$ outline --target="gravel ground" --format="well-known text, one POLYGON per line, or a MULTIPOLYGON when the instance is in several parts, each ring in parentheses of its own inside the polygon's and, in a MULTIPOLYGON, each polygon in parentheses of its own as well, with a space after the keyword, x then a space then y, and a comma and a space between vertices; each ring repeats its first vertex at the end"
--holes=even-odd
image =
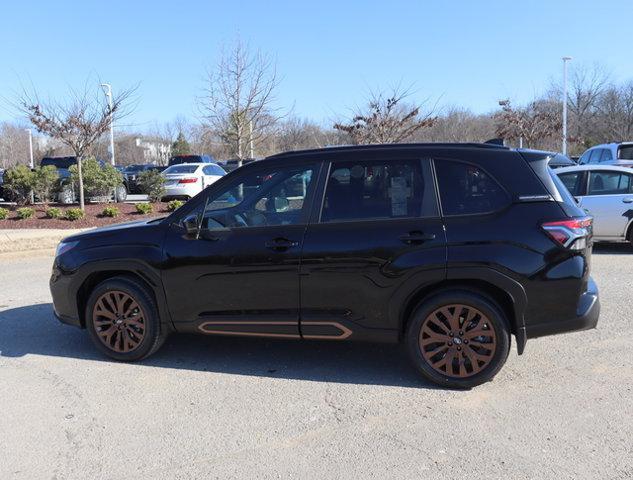
POLYGON ((52 259, 48 257, 0 259, 0 412, 0 479, 27 479, 344 478, 397 478, 610 479, 633 478, 633 315, 633 249, 622 247, 599 247, 594 254, 593 273, 601 289, 603 312, 597 330, 530 341, 522 358, 512 353, 504 369, 493 382, 468 392, 443 391, 421 381, 398 346, 284 342, 250 339, 173 336, 161 351, 140 365, 109 362, 96 353, 84 332, 58 324, 52 317, 47 281, 52 259))

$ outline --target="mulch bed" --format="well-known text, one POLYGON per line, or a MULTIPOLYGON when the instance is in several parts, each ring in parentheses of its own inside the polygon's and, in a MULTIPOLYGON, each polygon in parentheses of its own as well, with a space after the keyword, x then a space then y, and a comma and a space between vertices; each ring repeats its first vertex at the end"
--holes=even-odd
POLYGON ((58 219, 50 219, 45 216, 45 209, 51 207, 57 207, 64 211, 69 208, 77 208, 78 205, 67 205, 49 204, 47 208, 43 205, 29 206, 35 209, 35 215, 29 219, 23 220, 17 218, 15 211, 18 206, 3 206, 11 211, 8 218, 0 221, 0 229, 73 229, 94 227, 145 219, 160 216, 165 216, 169 213, 166 208, 166 204, 162 203, 153 204, 153 212, 146 215, 137 213, 135 204, 119 203, 112 203, 108 204, 85 204, 85 218, 73 221, 62 218, 58 219), (103 208, 113 206, 119 209, 119 215, 115 217, 102 217, 103 208))

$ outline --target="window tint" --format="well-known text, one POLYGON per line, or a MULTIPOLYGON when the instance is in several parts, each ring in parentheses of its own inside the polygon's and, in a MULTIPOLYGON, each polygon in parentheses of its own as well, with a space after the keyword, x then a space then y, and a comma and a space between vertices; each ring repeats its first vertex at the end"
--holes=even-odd
MULTIPOLYGON (((428 172, 423 177, 421 160, 391 160, 387 161, 347 161, 333 162, 326 189, 321 221, 325 222, 355 220, 399 218, 427 216, 435 215, 436 210, 433 190, 425 187, 424 177, 430 179, 428 172)), ((427 161, 425 170, 430 168, 427 161)))
POLYGON ((305 200, 314 176, 314 166, 304 167, 296 166, 252 171, 238 179, 221 191, 210 195, 207 200, 201 227, 209 229, 267 226, 296 224, 303 221, 305 200))
POLYGON ((581 195, 582 187, 582 180, 583 176, 581 170, 576 172, 571 172, 559 174, 558 176, 564 185, 567 189, 572 195, 577 196, 581 195))
POLYGON ((440 160, 435 162, 441 199, 442 208, 444 215, 458 215, 487 213, 498 210, 510 203, 507 195, 499 185, 480 169, 472 165, 454 161, 440 160))
POLYGON ((602 172, 591 172, 588 193, 588 195, 603 195, 624 194, 633 193, 633 184, 632 180, 633 176, 625 173, 604 171, 602 172))

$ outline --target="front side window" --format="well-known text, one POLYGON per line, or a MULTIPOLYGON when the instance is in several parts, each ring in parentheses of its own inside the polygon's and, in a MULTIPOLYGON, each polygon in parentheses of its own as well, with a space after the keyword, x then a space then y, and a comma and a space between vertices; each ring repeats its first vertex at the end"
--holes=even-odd
POLYGON ((599 163, 598 162, 602 154, 601 151, 602 149, 595 149, 590 152, 588 163, 593 164, 599 163))
MULTIPOLYGON (((410 160, 340 161, 332 163, 326 188, 321 221, 326 222, 383 219, 419 217, 424 216, 433 216, 436 211, 433 189, 425 186, 425 178, 430 181, 430 173, 423 174, 423 161, 416 159, 410 160)), ((424 171, 428 168, 428 162, 424 162, 424 171)))
POLYGON ((558 176, 567 189, 573 196, 577 196, 581 195, 582 185, 582 181, 583 175, 581 171, 577 171, 575 172, 571 172, 559 174, 558 176))
POLYGON ((600 172, 591 172, 589 184, 588 195, 612 195, 633 193, 633 184, 632 180, 633 176, 625 173, 604 171, 600 172))
POLYGON ((509 197, 496 181, 480 169, 473 165, 455 161, 439 160, 435 162, 443 215, 464 215, 488 213, 502 209, 510 203, 509 197))
POLYGON ((305 202, 314 177, 315 167, 295 166, 266 169, 258 169, 247 174, 236 180, 221 191, 211 194, 206 200, 201 224, 202 228, 212 230, 216 229, 271 226, 296 224, 305 221, 305 202))

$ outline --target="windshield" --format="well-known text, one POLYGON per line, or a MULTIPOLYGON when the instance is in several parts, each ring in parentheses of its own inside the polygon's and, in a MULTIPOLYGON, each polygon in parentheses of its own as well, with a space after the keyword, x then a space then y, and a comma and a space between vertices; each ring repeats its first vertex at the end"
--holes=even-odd
POLYGON ((193 173, 200 167, 197 165, 175 165, 164 170, 163 174, 188 174, 193 173))
POLYGON ((628 160, 633 160, 633 144, 631 145, 623 145, 619 146, 618 151, 618 157, 619 159, 628 160))
POLYGON ((46 157, 41 160, 40 166, 54 166, 57 168, 67 169, 76 163, 75 157, 62 157, 56 158, 46 157))

